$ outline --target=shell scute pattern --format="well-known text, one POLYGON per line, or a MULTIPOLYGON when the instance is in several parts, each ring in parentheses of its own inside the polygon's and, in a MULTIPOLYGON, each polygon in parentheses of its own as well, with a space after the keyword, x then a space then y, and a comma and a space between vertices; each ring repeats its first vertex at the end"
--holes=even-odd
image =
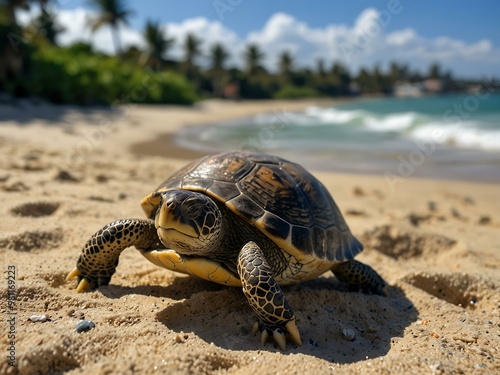
POLYGON ((309 249, 313 248, 313 244, 312 239, 310 233, 310 229, 305 227, 299 226, 293 226, 292 230, 292 234, 291 241, 293 246, 300 249, 309 249))
POLYGON ((330 226, 337 225, 341 231, 348 230, 344 220, 336 220, 332 222, 331 217, 340 218, 342 217, 340 212, 337 206, 326 189, 321 183, 302 167, 298 165, 290 163, 284 163, 284 168, 293 179, 299 188, 307 198, 311 215, 314 219, 314 224, 326 229, 330 226))
POLYGON ((227 200, 230 200, 240 195, 241 192, 236 184, 229 182, 222 181, 218 180, 214 180, 213 184, 206 191, 213 196, 222 197, 227 200))
POLYGON ((302 254, 332 261, 342 261, 351 259, 362 250, 362 246, 351 234, 337 206, 324 186, 301 166, 273 156, 243 152, 235 152, 205 157, 193 162, 176 173, 158 187, 156 194, 160 191, 174 189, 183 189, 203 192, 224 203, 230 210, 254 225, 274 241, 278 241, 284 249, 292 254, 302 254))
POLYGON ((289 236, 290 230, 290 225, 286 221, 275 215, 271 213, 267 212, 259 222, 261 227, 267 232, 273 236, 286 240, 289 236))
POLYGON ((236 153, 230 157, 225 154, 212 156, 211 158, 205 159, 195 168, 188 174, 189 178, 196 179, 201 179, 218 180, 232 183, 236 183, 238 181, 245 175, 249 173, 254 166, 253 162, 239 153, 236 153))
POLYGON ((215 179, 205 178, 201 178, 193 177, 189 176, 182 181, 180 186, 182 189, 200 191, 205 191, 213 184, 214 180, 215 179))
POLYGON ((268 165, 257 164, 252 173, 248 175, 237 183, 241 191, 267 211, 283 218, 286 222, 300 225, 309 226, 314 223, 313 219, 309 212, 307 199, 304 195, 300 188, 288 173, 278 165, 266 164, 268 165))
POLYGON ((232 199, 226 203, 229 209, 241 216, 251 223, 255 223, 257 219, 264 215, 265 211, 260 205, 244 194, 240 194, 240 195, 232 199))

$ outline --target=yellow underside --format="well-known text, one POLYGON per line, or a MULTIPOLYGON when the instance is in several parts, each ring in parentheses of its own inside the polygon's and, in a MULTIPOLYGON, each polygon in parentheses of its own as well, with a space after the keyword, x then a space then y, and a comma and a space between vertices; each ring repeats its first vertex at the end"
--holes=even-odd
MULTIPOLYGON (((218 283, 222 285, 241 287, 242 285, 240 279, 218 263, 209 259, 200 257, 189 257, 178 254, 176 251, 168 249, 141 252, 141 254, 151 262, 160 267, 197 277, 209 281, 218 283)), ((291 285, 315 278, 332 268, 330 263, 318 260, 311 256, 307 263, 301 266, 301 272, 292 274, 288 272, 273 276, 280 286, 291 285)))
POLYGON ((218 263, 205 258, 197 257, 187 257, 179 254, 173 250, 155 250, 153 251, 141 252, 142 255, 151 262, 160 267, 166 268, 170 270, 187 274, 224 285, 229 286, 242 286, 241 281, 218 263))

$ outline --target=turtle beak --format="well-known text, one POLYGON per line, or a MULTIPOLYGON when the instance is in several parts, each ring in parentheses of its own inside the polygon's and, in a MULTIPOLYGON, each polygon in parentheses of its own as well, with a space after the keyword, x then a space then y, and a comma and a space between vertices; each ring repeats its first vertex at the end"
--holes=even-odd
POLYGON ((156 209, 161 203, 162 198, 160 194, 152 194, 142 199, 141 204, 141 206, 143 210, 148 218, 153 218, 156 209))
POLYGON ((175 237, 182 236, 187 236, 197 238, 199 234, 197 226, 190 220, 185 220, 179 212, 179 205, 172 201, 164 201, 157 210, 155 218, 155 227, 157 228, 160 238, 170 238, 173 234, 175 237), (175 231, 178 235, 174 235, 175 231))

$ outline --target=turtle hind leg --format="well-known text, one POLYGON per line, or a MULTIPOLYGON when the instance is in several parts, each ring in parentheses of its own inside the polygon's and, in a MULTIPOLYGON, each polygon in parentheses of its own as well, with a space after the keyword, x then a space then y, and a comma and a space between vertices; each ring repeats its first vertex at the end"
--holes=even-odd
POLYGON ((77 292, 82 292, 88 289, 93 289, 108 284, 118 264, 120 255, 123 250, 130 246, 134 246, 140 250, 145 250, 151 248, 157 248, 161 246, 153 220, 131 219, 123 219, 108 224, 94 234, 87 242, 84 246, 77 262, 76 268, 69 273, 66 279, 70 279, 74 277, 78 277, 79 283, 77 287, 77 292))
POLYGON ((387 284, 379 274, 369 266, 355 260, 350 260, 334 265, 331 269, 332 271, 339 280, 346 283, 350 288, 371 294, 387 295, 386 290, 387 284))
POLYGON ((286 350, 286 335, 287 333, 296 344, 301 345, 300 334, 295 323, 295 315, 280 287, 274 279, 272 270, 267 262, 263 252, 259 246, 253 242, 249 242, 241 249, 238 259, 238 271, 242 284, 244 293, 247 298, 250 305, 258 317, 258 321, 253 330, 254 334, 260 329, 261 333, 261 342, 264 344, 268 337, 272 336, 282 350, 286 350))

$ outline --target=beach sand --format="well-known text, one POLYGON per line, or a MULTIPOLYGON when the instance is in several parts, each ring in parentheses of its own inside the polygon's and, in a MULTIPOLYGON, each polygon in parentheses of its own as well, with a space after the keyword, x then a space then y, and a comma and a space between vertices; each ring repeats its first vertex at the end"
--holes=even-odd
POLYGON ((0 374, 35 374, 39 373, 100 374, 159 373, 176 374, 500 374, 500 190, 497 185, 433 180, 400 179, 396 185, 388 183, 384 177, 313 172, 331 192, 354 234, 365 244, 365 251, 357 258, 375 268, 390 284, 387 297, 348 292, 330 273, 309 282, 283 289, 295 312, 304 345, 298 347, 289 342, 284 353, 271 341, 264 345, 251 332, 255 317, 239 288, 228 288, 158 268, 142 257, 133 247, 124 251, 110 285, 93 292, 76 294, 76 280, 65 281, 87 239, 103 225, 118 218, 143 217, 139 201, 180 166, 199 155, 174 145, 171 134, 183 126, 246 116, 266 111, 299 110, 314 102, 233 102, 207 101, 192 108, 184 107, 127 106, 118 111, 37 105, 0 106, 0 256, 2 279, 0 286, 1 334, 0 374), (80 319, 93 320, 95 328, 80 334, 74 329, 80 319), (48 322, 30 322, 32 315, 47 315, 48 322), (356 335, 352 341, 343 336, 345 329, 356 335), (164 148, 163 157, 157 156, 159 148, 164 148))

